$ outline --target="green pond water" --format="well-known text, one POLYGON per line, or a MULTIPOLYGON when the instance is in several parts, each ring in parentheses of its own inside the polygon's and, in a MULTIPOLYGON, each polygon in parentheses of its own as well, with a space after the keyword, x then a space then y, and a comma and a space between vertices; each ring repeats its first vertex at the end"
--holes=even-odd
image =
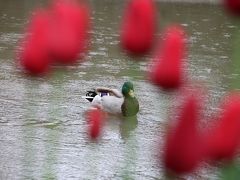
MULTIPOLYGON (((119 49, 119 29, 124 1, 116 0, 91 0, 93 28, 91 32, 92 38, 92 44, 86 59, 83 63, 63 69, 57 67, 50 77, 32 78, 24 76, 16 66, 15 53, 17 42, 21 38, 30 13, 35 7, 47 5, 48 1, 26 0, 0 0, 0 179, 150 179, 165 179, 162 166, 158 157, 161 152, 169 114, 173 111, 177 100, 175 94, 161 91, 146 80, 146 75, 151 55, 147 55, 138 61, 134 61, 119 49), (81 98, 87 91, 98 86, 103 86, 120 89, 125 80, 133 81, 140 106, 140 111, 136 119, 131 121, 122 121, 121 117, 110 116, 105 122, 102 135, 98 142, 91 142, 86 131, 87 125, 84 113, 90 105, 86 100, 81 98)), ((232 79, 239 74, 231 70, 234 42, 238 38, 240 21, 227 16, 220 6, 215 4, 160 2, 156 2, 156 7, 158 11, 158 32, 155 37, 160 36, 163 29, 171 23, 179 23, 184 26, 188 35, 188 64, 185 69, 188 74, 189 80, 196 84, 201 84, 206 87, 208 94, 206 117, 210 117, 215 111, 219 111, 218 103, 222 98, 232 87, 232 79)), ((187 179, 218 179, 216 169, 204 164, 196 173, 183 177, 187 179)))

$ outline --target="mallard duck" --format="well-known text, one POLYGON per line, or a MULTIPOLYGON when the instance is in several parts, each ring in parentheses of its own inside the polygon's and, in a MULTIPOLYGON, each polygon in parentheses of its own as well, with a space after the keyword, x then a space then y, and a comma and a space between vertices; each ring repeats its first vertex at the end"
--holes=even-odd
POLYGON ((111 114, 122 114, 123 116, 127 116, 127 117, 136 115, 138 113, 139 109, 139 104, 137 99, 134 94, 134 88, 132 83, 130 82, 125 82, 122 87, 121 93, 120 91, 116 89, 112 89, 103 87, 99 87, 92 91, 88 91, 86 95, 82 97, 84 98, 91 102, 92 106, 95 107, 102 109, 102 110, 111 114))

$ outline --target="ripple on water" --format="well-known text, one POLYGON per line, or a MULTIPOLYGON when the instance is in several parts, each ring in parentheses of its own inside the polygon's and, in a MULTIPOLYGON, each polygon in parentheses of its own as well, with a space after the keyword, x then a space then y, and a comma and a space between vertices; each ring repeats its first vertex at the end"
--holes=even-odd
POLYGON ((23 35, 19 33, 15 33, 16 32, 12 33, 4 33, 0 35, 0 42, 4 44, 5 46, 9 46, 10 44, 10 47, 13 43, 16 44, 16 43, 22 36, 23 35))

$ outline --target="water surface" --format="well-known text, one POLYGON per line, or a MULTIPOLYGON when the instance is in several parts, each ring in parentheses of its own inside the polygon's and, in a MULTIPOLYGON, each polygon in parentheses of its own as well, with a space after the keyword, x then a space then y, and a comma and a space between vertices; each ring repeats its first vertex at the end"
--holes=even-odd
MULTIPOLYGON (((68 67, 67 69, 57 68, 50 77, 32 78, 24 76, 16 66, 14 53, 17 41, 23 36, 23 30, 32 9, 39 6, 46 6, 48 1, 24 0, 20 1, 16 0, 5 1, 1 0, 0 5, 0 149, 0 179, 164 179, 162 167, 158 162, 158 156, 161 151, 168 116, 172 111, 171 107, 175 105, 175 95, 161 91, 146 80, 145 75, 147 71, 147 66, 151 56, 147 55, 139 61, 134 61, 119 49, 119 27, 122 15, 123 1, 111 0, 91 0, 93 15, 92 45, 85 62, 79 64, 75 67, 68 67), (83 112, 90 106, 86 100, 81 98, 87 91, 98 86, 104 86, 120 89, 125 80, 130 80, 135 84, 136 94, 139 100, 141 109, 136 120, 122 121, 121 117, 110 116, 105 123, 102 136, 98 142, 89 141, 86 131, 86 123, 83 112)), ((237 22, 226 15, 218 5, 211 4, 191 3, 157 2, 158 16, 158 32, 155 37, 161 37, 162 30, 171 23, 180 23, 185 27, 189 38, 188 61, 189 65, 185 69, 189 74, 188 79, 197 84, 202 83, 209 91, 208 103, 206 115, 210 116, 218 107, 218 103, 228 90, 232 75, 230 70, 233 39, 238 28, 237 22)), ((197 173, 186 177, 186 179, 217 179, 217 171, 213 168, 204 165, 197 173)))

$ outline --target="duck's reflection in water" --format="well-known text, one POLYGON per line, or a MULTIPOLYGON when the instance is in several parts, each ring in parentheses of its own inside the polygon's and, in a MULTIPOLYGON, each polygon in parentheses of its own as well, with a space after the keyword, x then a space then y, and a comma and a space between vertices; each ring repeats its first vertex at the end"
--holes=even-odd
POLYGON ((138 123, 138 121, 137 116, 130 116, 132 117, 127 117, 121 118, 120 125, 120 133, 122 140, 123 138, 123 143, 125 148, 123 150, 123 165, 120 171, 120 176, 124 179, 135 179, 133 171, 134 173, 136 170, 137 154, 138 146, 138 142, 136 138, 135 128, 136 130, 138 123))
POLYGON ((135 130, 138 124, 137 116, 132 116, 128 117, 123 117, 121 122, 120 125, 120 132, 121 138, 125 139, 129 137, 130 135, 131 137, 131 132, 135 130))

